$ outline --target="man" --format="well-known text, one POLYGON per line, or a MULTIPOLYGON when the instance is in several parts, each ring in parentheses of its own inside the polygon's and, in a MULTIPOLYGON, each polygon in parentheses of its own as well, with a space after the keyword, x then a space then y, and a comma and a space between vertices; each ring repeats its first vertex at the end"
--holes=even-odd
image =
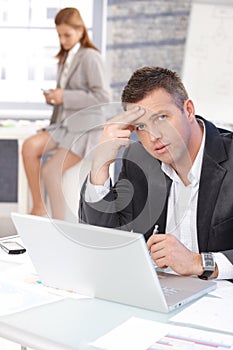
POLYGON ((122 101, 126 111, 108 122, 105 126, 101 141, 95 153, 89 178, 83 188, 80 206, 80 220, 95 225, 119 228, 144 233, 152 258, 157 266, 161 268, 169 267, 179 274, 186 275, 197 275, 204 278, 233 279, 233 148, 232 133, 217 128, 207 120, 195 115, 195 108, 177 74, 167 69, 156 67, 143 67, 134 73, 123 90, 122 101), (114 187, 109 180, 109 166, 116 158, 121 146, 126 147, 123 159, 122 171, 114 187), (137 133, 140 142, 130 143, 130 137, 133 130, 137 133), (153 234, 154 225, 158 225, 159 234, 153 234))

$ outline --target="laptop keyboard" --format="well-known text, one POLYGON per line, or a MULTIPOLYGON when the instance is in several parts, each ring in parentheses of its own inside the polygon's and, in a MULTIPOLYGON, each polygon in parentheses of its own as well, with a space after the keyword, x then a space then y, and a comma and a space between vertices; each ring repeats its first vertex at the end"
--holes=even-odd
POLYGON ((169 296, 180 292, 180 290, 175 288, 163 286, 162 285, 162 289, 165 296, 169 296))

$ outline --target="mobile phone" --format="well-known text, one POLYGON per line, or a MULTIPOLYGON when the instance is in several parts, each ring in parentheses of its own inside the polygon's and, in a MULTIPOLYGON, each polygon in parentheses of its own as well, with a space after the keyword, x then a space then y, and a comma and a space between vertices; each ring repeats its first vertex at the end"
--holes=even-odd
POLYGON ((50 90, 49 89, 45 89, 41 88, 41 91, 42 89, 43 93, 48 94, 50 94, 50 90))
POLYGON ((14 241, 1 241, 0 243, 0 247, 6 252, 9 254, 21 254, 25 252, 26 252, 26 250, 23 246, 18 243, 14 241))

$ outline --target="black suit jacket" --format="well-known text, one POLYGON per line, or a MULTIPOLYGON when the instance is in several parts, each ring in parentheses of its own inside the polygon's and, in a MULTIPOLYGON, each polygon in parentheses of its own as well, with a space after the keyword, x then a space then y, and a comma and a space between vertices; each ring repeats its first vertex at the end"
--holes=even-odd
MULTIPOLYGON (((144 233, 146 240, 151 235, 154 225, 159 224, 160 232, 165 232, 167 204, 171 181, 162 171, 160 162, 150 155, 138 141, 129 146, 123 155, 122 168, 119 179, 108 195, 102 200, 96 203, 87 203, 84 199, 85 183, 81 192, 79 215, 82 222, 100 226, 112 227, 144 233)), ((216 128, 213 124, 200 117, 204 122, 206 127, 206 137, 199 189, 197 209, 197 228, 199 252, 222 252, 233 264, 233 136, 232 132, 216 128)))

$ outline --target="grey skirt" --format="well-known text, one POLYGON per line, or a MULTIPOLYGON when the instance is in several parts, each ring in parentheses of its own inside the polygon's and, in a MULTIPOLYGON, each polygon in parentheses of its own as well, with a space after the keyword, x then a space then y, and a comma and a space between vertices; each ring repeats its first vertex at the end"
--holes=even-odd
POLYGON ((57 148, 63 148, 68 150, 82 158, 86 157, 90 152, 94 150, 95 146, 99 143, 100 138, 104 128, 96 128, 91 130, 80 132, 75 131, 73 132, 64 125, 60 124, 52 124, 45 129, 50 134, 52 139, 57 143, 57 148))

